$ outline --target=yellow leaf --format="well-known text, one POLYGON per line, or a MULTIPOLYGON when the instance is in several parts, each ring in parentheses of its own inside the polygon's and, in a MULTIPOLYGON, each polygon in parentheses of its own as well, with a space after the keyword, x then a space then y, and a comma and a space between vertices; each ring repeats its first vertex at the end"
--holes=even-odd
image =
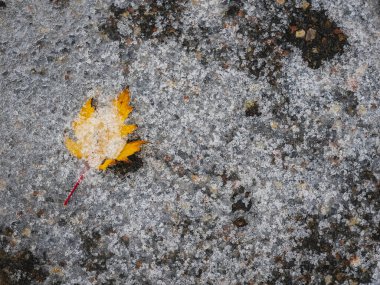
POLYGON ((146 143, 146 141, 140 140, 138 141, 134 141, 126 144, 123 149, 120 153, 116 159, 120 161, 128 161, 128 157, 137 152, 140 151, 141 147, 141 145, 146 143))
POLYGON ((137 129, 137 125, 126 125, 123 123, 133 109, 129 104, 130 100, 129 90, 126 89, 119 93, 118 97, 108 104, 95 109, 92 99, 88 100, 81 109, 78 116, 72 124, 76 141, 70 138, 66 138, 65 145, 72 155, 87 161, 89 166, 100 170, 104 170, 120 161, 128 161, 129 156, 141 150, 141 145, 146 142, 141 140, 127 143, 126 141, 129 134, 137 129))
POLYGON ((97 168, 100 170, 105 170, 110 166, 116 164, 117 161, 114 159, 107 159, 97 168))
POLYGON ((123 127, 122 125, 120 132, 121 132, 121 136, 125 136, 131 133, 138 128, 137 127, 136 125, 124 125, 123 127))
POLYGON ((80 111, 79 116, 85 119, 87 119, 94 113, 95 109, 95 107, 93 105, 93 98, 90 98, 83 106, 80 111))
POLYGON ((95 107, 93 105, 93 98, 90 98, 82 107, 77 118, 73 123, 72 126, 75 133, 80 125, 84 123, 85 123, 86 120, 90 118, 95 111, 95 107))
POLYGON ((121 92, 119 94, 117 98, 117 99, 114 100, 114 104, 116 107, 119 113, 119 114, 122 118, 122 120, 125 120, 129 115, 132 112, 133 108, 129 105, 130 99, 130 95, 128 87, 121 92))
POLYGON ((65 141, 65 145, 66 147, 71 153, 73 155, 80 159, 81 157, 82 159, 81 147, 78 143, 69 138, 66 138, 65 141))

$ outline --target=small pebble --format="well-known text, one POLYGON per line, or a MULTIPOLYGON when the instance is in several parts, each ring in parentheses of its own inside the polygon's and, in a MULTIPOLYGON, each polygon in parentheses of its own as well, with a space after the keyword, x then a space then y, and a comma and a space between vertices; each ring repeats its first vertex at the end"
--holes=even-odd
POLYGON ((31 229, 29 228, 24 228, 22 232, 22 236, 26 237, 30 237, 31 233, 31 229))
POLYGON ((274 121, 271 121, 270 124, 272 129, 277 129, 278 127, 278 123, 274 121))
POLYGON ((296 31, 296 38, 304 38, 306 33, 305 32, 302 28, 301 30, 296 31))
POLYGON ((307 31, 305 40, 307 41, 311 41, 315 39, 316 37, 317 31, 315 29, 311 28, 309 29, 307 30, 309 31, 307 31))
POLYGON ((303 1, 302 4, 302 8, 306 10, 307 9, 310 7, 310 3, 306 1, 303 1))

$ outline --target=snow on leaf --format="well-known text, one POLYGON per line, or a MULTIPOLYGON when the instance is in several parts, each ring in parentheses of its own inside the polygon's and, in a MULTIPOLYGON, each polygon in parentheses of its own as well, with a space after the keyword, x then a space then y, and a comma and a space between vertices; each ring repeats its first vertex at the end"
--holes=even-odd
POLYGON ((133 109, 130 105, 130 96, 129 89, 125 88, 110 104, 96 108, 93 103, 93 98, 89 99, 82 107, 77 117, 72 124, 73 131, 76 139, 75 140, 68 137, 65 138, 65 145, 72 155, 87 162, 90 167, 104 170, 120 161, 128 161, 128 157, 141 150, 141 146, 146 141, 140 140, 127 143, 127 136, 137 129, 137 125, 126 125, 124 123, 133 109))

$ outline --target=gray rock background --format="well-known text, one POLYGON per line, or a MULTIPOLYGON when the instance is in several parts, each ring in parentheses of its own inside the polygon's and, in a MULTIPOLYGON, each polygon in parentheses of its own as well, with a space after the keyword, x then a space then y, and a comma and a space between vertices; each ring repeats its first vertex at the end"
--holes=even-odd
POLYGON ((298 1, 202 1, 110 1, 80 0, 28 1, 0 1, 1 146, 0 175, 0 284, 380 284, 379 244, 380 240, 380 192, 379 95, 380 4, 377 0, 313 1, 311 10, 322 11, 345 33, 348 42, 343 52, 323 61, 319 68, 310 68, 297 47, 282 39, 289 24, 290 12, 303 5, 298 1), (134 111, 129 121, 140 125, 135 136, 150 141, 137 156, 134 167, 103 172, 90 171, 66 208, 63 202, 83 167, 83 162, 71 156, 62 142, 83 102, 95 95, 101 101, 111 100, 128 84, 132 93, 134 111), (252 37, 239 33, 238 27, 245 21, 259 25, 252 37), (247 49, 264 50, 269 47, 269 51, 260 58, 243 58, 247 49), (249 69, 250 59, 266 66, 256 73, 249 69), (254 114, 250 117, 247 108, 253 107, 254 114), (145 6, 148 11, 135 12, 145 6))

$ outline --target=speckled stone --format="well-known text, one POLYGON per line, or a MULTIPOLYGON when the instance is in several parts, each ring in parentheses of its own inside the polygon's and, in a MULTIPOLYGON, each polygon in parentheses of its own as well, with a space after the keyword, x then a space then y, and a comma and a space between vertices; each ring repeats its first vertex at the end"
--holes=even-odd
POLYGON ((206 0, 131 1, 115 0, 52 0, 48 1, 0 0, 0 140, 0 284, 355 284, 380 284, 380 142, 379 138, 380 106, 380 8, 377 0, 301 1, 237 0, 226 1, 206 0), (63 143, 65 135, 71 133, 70 124, 85 101, 92 96, 107 103, 127 85, 131 91, 134 111, 128 121, 139 126, 135 137, 150 141, 129 165, 117 165, 104 173, 91 169, 66 208, 63 202, 85 164, 70 155, 63 143), (293 33, 303 28, 307 35, 296 40, 293 33))

